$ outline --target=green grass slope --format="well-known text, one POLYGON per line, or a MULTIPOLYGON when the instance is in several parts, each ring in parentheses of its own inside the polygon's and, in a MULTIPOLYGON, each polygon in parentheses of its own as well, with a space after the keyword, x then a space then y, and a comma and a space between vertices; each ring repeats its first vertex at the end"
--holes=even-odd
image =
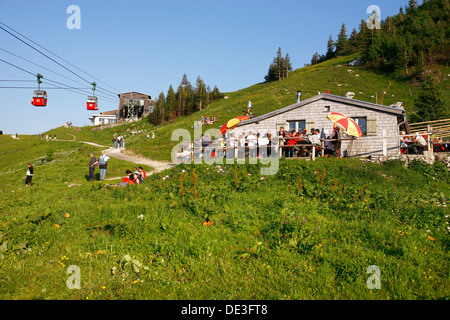
MULTIPOLYGON (((0 170, 2 177, 0 199, 0 299, 67 299, 71 300, 134 299, 263 299, 286 300, 309 299, 448 299, 448 256, 449 240, 448 223, 449 175, 443 166, 414 163, 408 170, 396 160, 381 165, 352 159, 318 159, 314 162, 282 160, 277 175, 260 177, 260 165, 221 166, 217 165, 181 166, 150 176, 142 185, 116 188, 97 182, 86 182, 86 165, 91 147, 75 142, 47 142, 23 136, 18 140, 0 136, 0 170), (369 289, 367 267, 377 265, 381 271, 381 289, 369 289), (80 267, 81 289, 68 289, 68 266, 80 267), (35 164, 35 175, 32 188, 24 188, 25 164, 31 159, 35 164)), ((115 174, 129 167, 129 163, 114 161, 108 170, 115 174)))

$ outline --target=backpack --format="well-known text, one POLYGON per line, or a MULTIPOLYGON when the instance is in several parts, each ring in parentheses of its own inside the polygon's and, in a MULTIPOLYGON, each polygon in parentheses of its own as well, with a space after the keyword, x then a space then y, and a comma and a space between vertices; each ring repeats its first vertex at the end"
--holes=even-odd
POLYGON ((107 163, 107 161, 105 161, 105 157, 102 155, 100 158, 99 165, 102 166, 106 165, 107 163))

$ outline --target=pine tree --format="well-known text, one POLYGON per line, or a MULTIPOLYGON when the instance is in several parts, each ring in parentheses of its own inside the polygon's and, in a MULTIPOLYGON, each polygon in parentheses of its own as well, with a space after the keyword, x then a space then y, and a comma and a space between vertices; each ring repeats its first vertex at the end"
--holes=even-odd
POLYGON ((159 113, 158 116, 158 124, 161 124, 166 122, 167 118, 167 113, 165 100, 165 96, 163 92, 161 92, 158 98, 158 100, 157 104, 159 113))
POLYGON ((348 41, 346 31, 346 27, 344 23, 343 23, 341 27, 340 34, 339 32, 338 38, 336 42, 336 55, 342 55, 348 53, 348 41))
POLYGON ((168 120, 174 120, 177 116, 177 100, 176 95, 173 89, 172 85, 170 85, 170 86, 167 93, 166 100, 166 107, 168 114, 168 120))
POLYGON ((335 53, 334 49, 335 45, 331 34, 327 43, 327 51, 325 55, 326 60, 333 58, 335 54, 335 53))
POLYGON ((187 77, 186 74, 184 74, 178 91, 177 94, 178 109, 181 111, 181 115, 187 115, 192 113, 194 109, 193 89, 192 86, 187 77))
POLYGON ((219 90, 216 84, 215 87, 214 87, 212 92, 211 93, 211 100, 216 100, 220 99, 224 96, 219 90))
POLYGON ((288 53, 286 53, 284 60, 284 77, 287 78, 288 78, 289 72, 291 72, 293 70, 292 65, 290 61, 290 57, 288 53))
POLYGON ((176 103, 177 113, 177 117, 183 116, 185 113, 185 102, 184 89, 181 83, 180 84, 177 89, 176 96, 176 103))
POLYGON ((361 21, 359 27, 359 33, 357 39, 357 45, 360 50, 364 54, 367 52, 369 47, 371 43, 371 32, 367 26, 367 25, 366 21, 362 20, 361 21))
POLYGON ((281 49, 279 46, 276 58, 276 62, 275 66, 276 70, 275 69, 276 78, 279 82, 280 81, 282 80, 283 70, 283 59, 281 51, 281 49))
POLYGON ((417 112, 416 114, 419 122, 423 122, 450 118, 450 110, 447 104, 441 96, 441 94, 432 78, 430 76, 422 85, 419 93, 417 97, 414 102, 417 112))
POLYGON ((318 52, 315 52, 311 60, 311 64, 310 62, 311 65, 315 65, 319 63, 319 56, 318 52))
POLYGON ((149 120, 152 124, 157 125, 161 124, 165 121, 163 120, 164 116, 165 100, 165 99, 163 91, 161 92, 154 107, 153 111, 149 118, 149 120))
POLYGON ((200 111, 205 107, 206 103, 206 96, 207 96, 206 92, 206 88, 204 83, 202 79, 201 79, 199 75, 196 81, 196 85, 194 97, 194 110, 196 111, 200 111))
POLYGON ((211 97, 211 92, 212 92, 210 87, 211 86, 207 85, 206 92, 206 99, 207 103, 210 101, 211 97))
POLYGON ((409 0, 408 4, 406 8, 406 13, 409 14, 413 12, 413 11, 417 9, 418 5, 417 1, 415 0, 409 0))
POLYGON ((357 46, 358 38, 358 33, 356 29, 355 28, 353 29, 348 41, 349 46, 353 49, 357 49, 358 45, 357 46))

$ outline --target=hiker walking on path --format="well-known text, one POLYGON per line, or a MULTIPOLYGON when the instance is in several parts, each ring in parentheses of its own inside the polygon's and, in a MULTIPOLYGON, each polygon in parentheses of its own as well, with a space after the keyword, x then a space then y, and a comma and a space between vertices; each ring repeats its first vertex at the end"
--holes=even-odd
POLYGON ((101 155, 99 160, 100 176, 100 181, 105 180, 105 177, 107 169, 108 161, 110 158, 107 154, 106 150, 104 150, 103 152, 102 150, 102 155, 101 155))
POLYGON ((31 186, 31 183, 33 175, 33 165, 32 167, 31 163, 27 163, 28 171, 27 169, 25 184, 26 187, 31 186))
POLYGON ((90 155, 89 169, 89 173, 90 181, 96 180, 94 174, 95 168, 98 164, 98 159, 93 155, 95 154, 91 152, 90 155))

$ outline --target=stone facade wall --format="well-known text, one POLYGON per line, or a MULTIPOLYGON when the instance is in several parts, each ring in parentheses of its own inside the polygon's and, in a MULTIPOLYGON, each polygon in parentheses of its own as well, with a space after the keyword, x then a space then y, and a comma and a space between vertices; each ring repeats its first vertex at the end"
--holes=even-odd
MULTIPOLYGON (((251 130, 259 131, 264 130, 278 130, 281 124, 285 123, 285 129, 288 129, 286 121, 291 120, 302 120, 306 122, 307 133, 312 128, 321 130, 321 137, 325 138, 331 134, 333 130, 333 123, 326 117, 329 112, 338 112, 347 115, 352 118, 359 117, 366 117, 372 121, 372 124, 376 123, 376 129, 369 135, 349 141, 342 141, 341 153, 351 157, 376 156, 383 156, 383 132, 386 137, 385 149, 388 156, 399 156, 399 138, 393 136, 399 135, 397 116, 386 112, 373 110, 345 103, 330 101, 321 99, 300 107, 274 116, 254 123, 245 124, 245 121, 235 129, 237 133, 242 131, 247 132, 251 130)), ((345 134, 341 135, 344 139, 345 134)))

